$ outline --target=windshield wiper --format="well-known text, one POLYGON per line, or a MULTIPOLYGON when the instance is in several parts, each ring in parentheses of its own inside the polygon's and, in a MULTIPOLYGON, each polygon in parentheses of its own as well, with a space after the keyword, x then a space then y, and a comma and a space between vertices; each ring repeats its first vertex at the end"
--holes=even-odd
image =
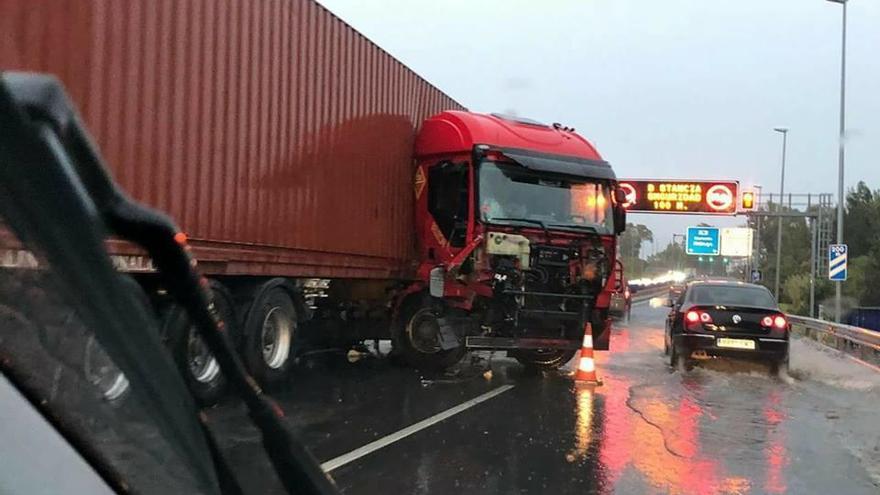
POLYGON ((537 225, 541 227, 544 231, 548 238, 550 237, 550 232, 547 226, 543 221, 535 219, 523 218, 501 217, 492 217, 488 219, 489 222, 498 221, 513 221, 518 222, 529 223, 537 225))
MULTIPOLYGON (((154 322, 145 311, 119 309, 138 308, 132 292, 118 287, 121 282, 102 246, 108 231, 143 248, 153 261, 169 292, 185 309, 220 366, 221 371, 245 405, 254 424, 261 433, 263 448, 287 493, 326 494, 339 493, 333 482, 298 438, 280 421, 284 411, 255 384, 221 327, 206 284, 195 268, 183 235, 166 216, 129 199, 115 183, 63 87, 51 76, 3 72, 0 76, 0 147, 4 159, 0 168, 0 212, 5 219, 13 218, 12 227, 21 238, 29 238, 55 266, 65 267, 58 273, 67 291, 78 295, 77 306, 100 344, 130 380, 148 414, 154 417, 164 438, 175 447, 208 493, 240 494, 242 489, 206 423, 199 420, 197 408, 156 332, 148 328, 154 322), (64 211, 67 222, 57 222, 58 211, 64 211), (19 216, 5 215, 8 210, 25 212, 19 216)), ((95 460, 94 464, 112 487, 122 486, 112 469, 95 460)))

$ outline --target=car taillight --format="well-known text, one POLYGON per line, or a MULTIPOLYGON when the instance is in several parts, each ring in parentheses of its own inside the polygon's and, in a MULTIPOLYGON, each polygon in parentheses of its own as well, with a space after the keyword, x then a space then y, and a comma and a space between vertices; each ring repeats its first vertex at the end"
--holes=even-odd
POLYGON ((766 316, 762 318, 761 322, 761 326, 766 328, 775 327, 779 329, 783 329, 787 328, 787 322, 786 318, 782 315, 776 315, 774 316, 766 316))
POLYGON ((700 314, 696 311, 691 310, 687 312, 685 317, 688 322, 692 323, 696 323, 700 318, 700 314))
POLYGON ((701 312, 699 316, 700 316, 700 321, 704 323, 712 323, 712 318, 710 314, 705 312, 701 312))

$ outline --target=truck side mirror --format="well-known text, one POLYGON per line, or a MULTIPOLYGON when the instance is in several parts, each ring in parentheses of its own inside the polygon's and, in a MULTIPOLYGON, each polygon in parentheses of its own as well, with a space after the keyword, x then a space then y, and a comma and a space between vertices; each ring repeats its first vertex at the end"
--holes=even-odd
POLYGON ((615 234, 619 235, 625 231, 626 227, 626 209, 619 204, 618 204, 613 207, 613 217, 615 234))
POLYGON ((623 205, 627 202, 625 191, 619 187, 615 187, 613 191, 614 196, 613 217, 615 234, 618 235, 624 232, 626 228, 626 210, 623 205))

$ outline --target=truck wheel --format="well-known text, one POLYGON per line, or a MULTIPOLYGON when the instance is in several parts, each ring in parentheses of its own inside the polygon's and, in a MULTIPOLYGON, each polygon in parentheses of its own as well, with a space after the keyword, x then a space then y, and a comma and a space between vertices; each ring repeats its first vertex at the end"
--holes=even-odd
MULTIPOLYGON (((127 396, 130 386, 127 378, 108 355, 104 349, 97 341, 94 335, 90 335, 86 341, 82 358, 82 371, 87 381, 98 388, 105 400, 114 404, 122 403, 127 396)), ((155 315, 150 299, 141 286, 130 275, 120 274, 120 281, 123 286, 132 293, 142 307, 143 311, 151 318, 155 315)))
POLYGON ((91 383, 98 388, 105 400, 112 403, 117 403, 125 397, 130 387, 127 377, 119 370, 103 349, 96 341, 94 335, 90 335, 86 343, 83 359, 83 370, 85 378, 91 383))
POLYGON ((551 370, 559 368, 569 362, 574 356, 577 351, 573 350, 545 349, 530 350, 521 350, 511 351, 508 353, 524 366, 528 368, 533 368, 541 370, 551 370))
POLYGON ((245 362, 253 375, 264 386, 276 384, 285 378, 293 357, 294 340, 297 336, 298 322, 294 302, 286 289, 282 287, 283 279, 274 279, 261 287, 248 312, 244 327, 244 345, 243 354, 245 362))
POLYGON ((466 348, 462 346, 447 350, 443 350, 440 345, 440 328, 437 320, 439 316, 434 309, 416 304, 410 304, 402 308, 401 315, 396 325, 393 341, 395 348, 399 350, 399 354, 410 366, 429 371, 442 371, 454 365, 460 361, 466 352, 466 348))
MULTIPOLYGON (((221 398, 226 389, 227 383, 218 363, 195 327, 190 321, 183 307, 174 304, 166 317, 166 331, 174 358, 190 390, 201 405, 213 405, 221 398)), ((231 295, 220 283, 211 280, 211 289, 215 308, 229 335, 234 341, 236 334, 236 322, 231 295)))

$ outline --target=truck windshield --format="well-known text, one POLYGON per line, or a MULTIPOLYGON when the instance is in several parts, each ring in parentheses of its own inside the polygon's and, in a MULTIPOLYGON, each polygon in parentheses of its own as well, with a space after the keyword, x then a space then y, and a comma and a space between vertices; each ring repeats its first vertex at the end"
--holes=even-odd
POLYGON ((512 218, 530 222, 541 222, 549 228, 589 229, 601 234, 613 233, 613 223, 609 187, 607 183, 586 178, 573 178, 536 174, 520 166, 486 161, 481 164, 479 174, 479 191, 480 217, 482 221, 492 223, 515 223, 512 218))

